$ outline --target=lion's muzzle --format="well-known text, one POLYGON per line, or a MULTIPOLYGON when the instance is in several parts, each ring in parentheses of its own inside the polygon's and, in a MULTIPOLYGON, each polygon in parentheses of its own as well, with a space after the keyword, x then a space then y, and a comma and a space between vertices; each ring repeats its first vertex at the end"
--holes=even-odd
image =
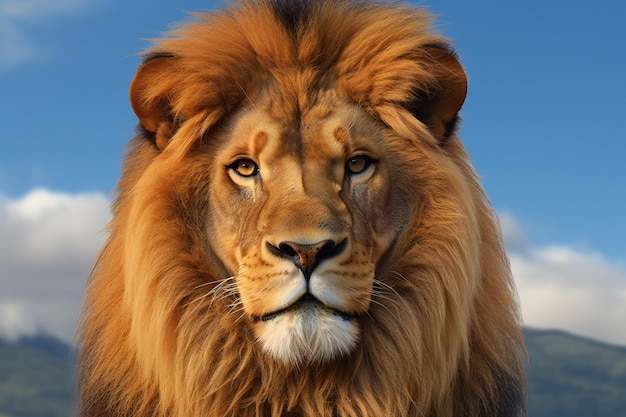
POLYGON ((345 267, 344 262, 349 258, 350 238, 334 235, 311 243, 286 239, 275 243, 269 238, 264 243, 269 262, 277 262, 276 271, 289 271, 283 278, 274 282, 274 290, 268 294, 273 301, 265 300, 268 309, 255 318, 255 328, 257 336, 265 351, 275 358, 285 363, 324 362, 349 353, 355 346, 359 338, 359 326, 358 318, 361 312, 345 301, 356 295, 345 293, 345 287, 350 282, 341 272, 345 267))

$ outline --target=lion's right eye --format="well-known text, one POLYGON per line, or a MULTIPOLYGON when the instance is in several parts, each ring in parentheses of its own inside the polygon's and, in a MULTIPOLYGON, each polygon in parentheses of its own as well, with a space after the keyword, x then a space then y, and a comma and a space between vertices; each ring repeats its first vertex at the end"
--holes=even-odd
POLYGON ((259 169, 256 163, 249 159, 239 159, 229 166, 229 168, 235 171, 239 175, 243 177, 250 177, 254 176, 258 173, 259 169))
POLYGON ((368 179, 372 174, 374 170, 374 160, 370 157, 366 155, 360 154, 352 157, 347 160, 345 166, 345 172, 347 176, 353 179, 358 179, 364 181, 368 179))
POLYGON ((362 173, 370 167, 372 163, 372 159, 365 155, 357 155, 347 160, 346 165, 346 172, 350 175, 354 175, 362 173))

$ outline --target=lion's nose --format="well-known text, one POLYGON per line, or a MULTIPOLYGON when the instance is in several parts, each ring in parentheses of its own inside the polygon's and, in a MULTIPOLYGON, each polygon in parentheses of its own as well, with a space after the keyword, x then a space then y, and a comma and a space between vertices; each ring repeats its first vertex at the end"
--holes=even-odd
POLYGON ((269 249, 273 254, 282 258, 290 260, 303 272, 306 279, 309 279, 314 269, 323 261, 336 256, 344 250, 347 244, 347 238, 337 244, 334 240, 326 240, 312 244, 301 244, 296 242, 286 241, 282 242, 276 247, 268 242, 267 245, 269 249))

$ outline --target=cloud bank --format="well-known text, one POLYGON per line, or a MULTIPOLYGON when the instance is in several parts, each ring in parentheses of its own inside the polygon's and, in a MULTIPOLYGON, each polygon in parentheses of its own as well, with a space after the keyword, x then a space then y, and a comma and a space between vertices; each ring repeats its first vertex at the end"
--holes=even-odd
POLYGON ((561 329, 585 336, 615 344, 626 345, 626 264, 623 260, 610 260, 598 253, 562 245, 535 247, 531 245, 513 216, 505 212, 500 218, 513 273, 517 285, 525 325, 532 327, 561 329))
MULTIPOLYGON (((102 230, 110 218, 108 198, 102 194, 66 194, 40 189, 32 191, 19 199, 0 198, 0 334, 13 338, 42 330, 68 340, 72 339, 80 308, 83 290, 95 257, 106 237, 102 230)), ((626 265, 623 261, 607 259, 600 254, 565 246, 534 247, 512 215, 503 212, 500 219, 518 289, 525 325, 540 328, 555 328, 612 343, 626 345, 626 265)))
POLYGON ((42 330, 68 340, 72 339, 81 303, 82 293, 94 259, 105 239, 105 235, 102 230, 110 218, 109 202, 106 196, 97 193, 72 195, 40 189, 31 192, 19 199, 12 200, 0 196, 0 333, 10 338, 42 330))
POLYGON ((41 46, 28 34, 28 27, 36 23, 73 14, 81 11, 87 6, 87 0, 0 0, 0 68, 14 67, 28 61, 36 59, 41 53, 41 46))

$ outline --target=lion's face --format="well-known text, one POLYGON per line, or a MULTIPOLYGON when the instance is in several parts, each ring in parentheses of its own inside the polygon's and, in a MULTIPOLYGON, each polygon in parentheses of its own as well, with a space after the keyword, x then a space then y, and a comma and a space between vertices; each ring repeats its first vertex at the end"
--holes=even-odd
POLYGON ((252 319, 254 331, 265 351, 281 361, 293 363, 326 361, 349 352, 359 340, 359 316, 367 311, 371 301, 377 265, 397 235, 406 212, 391 190, 392 172, 387 165, 389 158, 384 143, 385 131, 361 109, 343 102, 332 93, 327 93, 298 119, 277 110, 273 100, 264 100, 237 113, 222 136, 211 187, 212 207, 208 230, 214 230, 213 249, 235 281, 237 291, 246 314, 252 319))
POLYGON ((336 416, 347 417, 523 415, 523 375, 518 356, 522 344, 512 282, 497 223, 455 129, 467 90, 467 78, 448 41, 430 31, 430 18, 424 11, 386 2, 241 0, 222 12, 201 14, 150 49, 130 86, 131 104, 141 124, 124 164, 108 238, 88 285, 81 327, 81 416, 336 416))

